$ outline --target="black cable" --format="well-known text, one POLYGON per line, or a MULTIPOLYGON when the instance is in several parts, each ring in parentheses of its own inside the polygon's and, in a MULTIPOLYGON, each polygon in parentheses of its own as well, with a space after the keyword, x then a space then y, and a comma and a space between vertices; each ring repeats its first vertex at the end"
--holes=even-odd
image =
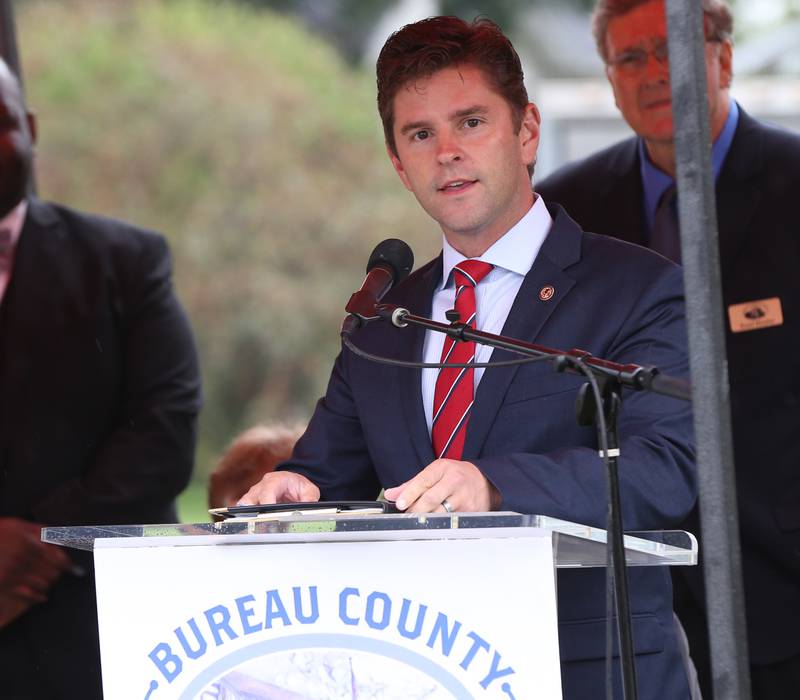
POLYGON ((480 363, 429 363, 398 360, 371 354, 357 347, 346 334, 342 334, 342 343, 356 355, 362 358, 382 364, 411 368, 482 368, 516 366, 548 360, 555 360, 558 358, 549 356, 539 357, 525 357, 515 360, 480 363))
MULTIPOLYGON (((614 582, 613 551, 608 529, 611 524, 610 509, 607 518, 606 569, 606 589, 605 593, 606 615, 605 683, 607 700, 613 700, 613 676, 612 669, 613 647, 613 627, 612 622, 615 610, 613 590, 614 582)), ((581 358, 570 358, 570 362, 585 376, 591 388, 595 403, 601 455, 606 471, 610 471, 610 464, 606 422, 603 407, 602 397, 597 379, 589 367, 585 365, 581 358)))
MULTIPOLYGON (((605 592, 606 614, 605 684, 607 700, 613 700, 613 634, 614 628, 612 622, 615 613, 614 588, 613 545, 610 537, 611 513, 609 508, 606 526, 606 588, 605 592)), ((595 402, 598 425, 598 434, 601 451, 601 456, 607 473, 611 470, 607 434, 607 429, 601 394, 597 380, 593 373, 578 359, 575 363, 584 374, 591 387, 595 402)))
POLYGON ((598 433, 602 459, 606 469, 608 511, 606 525, 606 694, 607 700, 613 700, 613 677, 612 668, 614 628, 612 621, 616 615, 618 630, 620 663, 622 668, 623 694, 626 700, 634 700, 637 696, 635 670, 631 669, 625 670, 626 650, 632 643, 628 614, 624 614, 626 605, 620 604, 621 615, 617 615, 617 607, 615 603, 615 590, 622 590, 624 601, 627 586, 624 580, 616 581, 618 569, 621 576, 625 576, 626 559, 623 539, 621 551, 616 551, 622 537, 621 504, 617 503, 616 513, 619 517, 619 524, 615 520, 615 503, 618 499, 619 480, 618 471, 612 473, 612 465, 609 453, 608 433, 602 396, 594 373, 583 363, 582 359, 569 357, 569 361, 585 375, 592 390, 595 402, 598 433))

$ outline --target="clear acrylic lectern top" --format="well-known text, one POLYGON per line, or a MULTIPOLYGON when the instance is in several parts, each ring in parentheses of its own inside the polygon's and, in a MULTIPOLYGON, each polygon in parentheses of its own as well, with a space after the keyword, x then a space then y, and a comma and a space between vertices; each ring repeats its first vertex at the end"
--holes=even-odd
MULTIPOLYGON (((526 515, 510 512, 487 513, 348 515, 300 515, 274 520, 235 519, 216 523, 53 527, 43 528, 42 538, 45 542, 85 550, 106 547, 135 547, 237 545, 276 545, 289 542, 315 542, 444 539, 510 538, 552 536, 556 566, 560 568, 601 567, 606 566, 606 530, 539 515, 526 515)), ((697 542, 692 534, 682 531, 627 532, 624 539, 627 563, 631 566, 660 566, 693 565, 697 563, 697 542)))

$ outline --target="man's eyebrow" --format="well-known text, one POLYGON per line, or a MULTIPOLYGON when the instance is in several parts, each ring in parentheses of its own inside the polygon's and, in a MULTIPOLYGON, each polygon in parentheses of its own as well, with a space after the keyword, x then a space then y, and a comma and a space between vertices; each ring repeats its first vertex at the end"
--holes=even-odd
MULTIPOLYGON (((482 115, 488 113, 489 109, 485 106, 476 104, 465 108, 460 109, 452 113, 448 117, 449 121, 455 121, 471 115, 482 115)), ((402 126, 400 130, 401 136, 413 131, 423 129, 430 129, 429 123, 425 121, 410 122, 402 126)))
POLYGON ((414 122, 410 122, 404 125, 400 130, 401 135, 404 135, 411 131, 416 131, 414 130, 429 128, 428 123, 423 121, 418 121, 414 122))
POLYGON ((456 112, 451 113, 450 118, 451 121, 477 114, 482 115, 488 113, 489 110, 487 106, 479 105, 476 104, 456 111, 456 112))

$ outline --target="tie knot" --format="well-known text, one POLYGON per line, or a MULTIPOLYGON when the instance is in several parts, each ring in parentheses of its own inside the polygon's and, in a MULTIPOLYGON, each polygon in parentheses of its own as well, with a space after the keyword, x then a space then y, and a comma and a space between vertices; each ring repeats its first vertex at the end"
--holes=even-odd
POLYGON ((474 287, 495 267, 489 263, 476 259, 468 259, 461 262, 453 268, 454 276, 454 280, 457 287, 468 285, 474 287))

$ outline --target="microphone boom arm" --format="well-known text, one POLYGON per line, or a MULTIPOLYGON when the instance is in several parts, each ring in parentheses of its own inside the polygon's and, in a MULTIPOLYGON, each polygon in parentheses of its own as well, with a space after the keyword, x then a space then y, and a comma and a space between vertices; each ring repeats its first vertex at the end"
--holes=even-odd
POLYGON ((527 356, 540 358, 551 357, 556 365, 557 370, 577 374, 585 373, 578 366, 579 362, 600 378, 616 381, 619 385, 638 391, 647 390, 674 398, 689 401, 691 397, 691 384, 685 380, 661 374, 658 368, 629 364, 624 365, 604 359, 594 357, 586 351, 575 348, 565 351, 550 348, 503 336, 475 330, 462 323, 446 324, 411 314, 407 309, 387 304, 377 304, 370 318, 382 318, 397 327, 413 325, 443 333, 457 340, 475 342, 527 356))

